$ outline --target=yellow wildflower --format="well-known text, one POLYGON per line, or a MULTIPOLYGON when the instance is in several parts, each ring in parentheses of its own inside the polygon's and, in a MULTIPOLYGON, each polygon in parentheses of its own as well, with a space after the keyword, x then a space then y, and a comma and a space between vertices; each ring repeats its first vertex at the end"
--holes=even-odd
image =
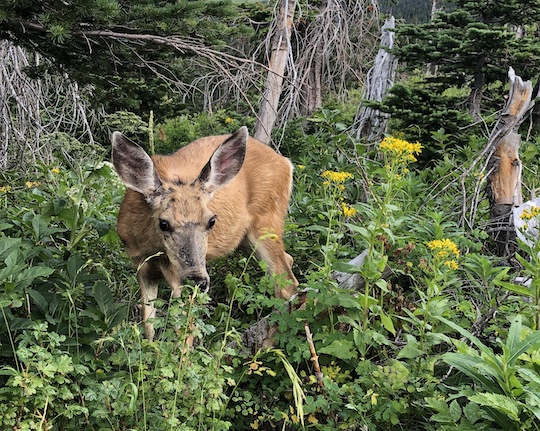
POLYGON ((226 119, 224 120, 226 124, 233 124, 237 121, 236 120, 230 117, 226 117, 228 118, 224 118, 226 119))
POLYGON ((529 208, 525 208, 520 217, 521 217, 522 220, 527 221, 540 215, 540 207, 533 207, 529 208))
POLYGON ((458 259, 460 252, 456 244, 452 240, 448 239, 443 239, 441 240, 434 240, 427 243, 428 248, 435 252, 435 256, 443 259, 449 257, 453 255, 458 259))
POLYGON ((8 185, 9 186, 1 186, 0 188, 0 192, 3 193, 7 193, 11 191, 12 189, 12 187, 8 185))
POLYGON ((31 188, 38 186, 40 183, 41 182, 33 181, 27 181, 25 184, 28 189, 31 188))
POLYGON ((353 207, 344 202, 342 202, 341 205, 341 209, 343 214, 347 217, 352 217, 357 214, 357 210, 353 207))
POLYGON ((55 168, 51 168, 51 172, 55 174, 56 174, 60 173, 60 169, 56 167, 55 168))
POLYGON ((407 162, 414 162, 417 160, 415 156, 420 154, 422 148, 423 148, 421 144, 417 142, 413 144, 401 139, 391 137, 384 138, 379 147, 381 151, 388 153, 400 161, 407 162))
POLYGON ((305 165, 300 165, 302 164, 298 165, 297 164, 297 168, 300 170, 304 170, 305 169, 305 165))
POLYGON ((351 173, 347 172, 339 172, 331 171, 327 170, 322 173, 322 177, 329 181, 329 182, 337 184, 341 184, 343 183, 348 179, 353 179, 354 177, 351 173))
POLYGON ((445 261, 444 264, 445 265, 450 269, 452 270, 456 270, 460 267, 459 266, 457 262, 457 261, 452 259, 452 260, 445 261))
POLYGON ((307 421, 311 424, 317 424, 319 422, 316 416, 312 413, 308 416, 307 421))

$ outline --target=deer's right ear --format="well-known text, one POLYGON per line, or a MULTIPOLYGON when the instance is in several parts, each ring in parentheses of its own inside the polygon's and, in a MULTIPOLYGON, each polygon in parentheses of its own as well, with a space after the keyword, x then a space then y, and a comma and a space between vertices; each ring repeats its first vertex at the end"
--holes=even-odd
POLYGON ((112 162, 120 178, 126 187, 141 193, 146 197, 154 193, 161 183, 155 170, 153 162, 149 155, 138 145, 119 132, 114 132, 111 139, 112 145, 112 162))

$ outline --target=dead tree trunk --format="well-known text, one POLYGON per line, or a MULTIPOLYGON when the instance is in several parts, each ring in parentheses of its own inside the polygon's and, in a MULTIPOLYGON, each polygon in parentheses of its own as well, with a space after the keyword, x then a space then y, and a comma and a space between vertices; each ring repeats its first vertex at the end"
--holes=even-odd
POLYGON ((490 205, 490 226, 489 230, 495 243, 497 256, 511 258, 514 254, 516 248, 515 233, 512 214, 512 207, 522 204, 521 183, 521 162, 519 158, 519 151, 521 136, 518 132, 518 128, 534 105, 533 96, 533 87, 530 81, 524 81, 510 68, 509 73, 510 87, 508 99, 491 133, 487 146, 488 162, 487 192, 490 205))
POLYGON ((276 26, 277 26, 272 45, 272 50, 266 84, 262 99, 261 106, 255 129, 254 137, 265 143, 269 143, 271 139, 271 133, 277 116, 279 100, 282 92, 285 68, 290 50, 290 37, 296 4, 296 0, 281 0, 280 8, 276 18, 276 26))
MULTIPOLYGON (((376 56, 374 65, 368 73, 367 81, 364 93, 363 100, 381 102, 388 90, 393 86, 397 65, 397 58, 388 52, 385 48, 393 48, 394 42, 394 35, 395 21, 393 15, 386 20, 382 28, 381 41, 381 48, 376 56)), ((366 138, 368 143, 373 143, 379 141, 382 137, 386 130, 389 115, 372 108, 362 103, 356 116, 354 124, 356 131, 356 138, 366 138)))

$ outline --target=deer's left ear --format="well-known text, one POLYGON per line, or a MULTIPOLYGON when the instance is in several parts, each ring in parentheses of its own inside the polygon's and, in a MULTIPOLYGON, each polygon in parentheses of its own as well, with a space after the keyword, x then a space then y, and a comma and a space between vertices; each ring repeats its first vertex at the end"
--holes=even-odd
POLYGON ((146 197, 150 196, 160 187, 161 182, 154 168, 153 161, 143 148, 130 140, 119 132, 114 132, 111 139, 112 143, 112 162, 120 178, 126 187, 141 193, 146 197))
POLYGON ((247 128, 244 126, 231 136, 217 148, 199 175, 198 180, 202 182, 207 191, 212 192, 224 186, 236 176, 241 168, 245 158, 246 148, 248 136, 247 128))

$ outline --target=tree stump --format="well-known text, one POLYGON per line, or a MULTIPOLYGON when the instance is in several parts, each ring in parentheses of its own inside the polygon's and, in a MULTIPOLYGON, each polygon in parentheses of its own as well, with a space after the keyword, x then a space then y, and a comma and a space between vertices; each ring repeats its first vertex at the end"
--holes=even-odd
POLYGON ((519 157, 519 151, 521 139, 518 129, 534 105, 533 97, 533 87, 530 81, 524 81, 510 68, 508 74, 510 82, 510 87, 508 99, 492 131, 486 148, 488 173, 487 182, 487 191, 490 207, 490 226, 488 230, 494 241, 497 255, 511 259, 516 250, 515 234, 512 211, 514 207, 522 204, 521 183, 521 172, 522 166, 519 157))

